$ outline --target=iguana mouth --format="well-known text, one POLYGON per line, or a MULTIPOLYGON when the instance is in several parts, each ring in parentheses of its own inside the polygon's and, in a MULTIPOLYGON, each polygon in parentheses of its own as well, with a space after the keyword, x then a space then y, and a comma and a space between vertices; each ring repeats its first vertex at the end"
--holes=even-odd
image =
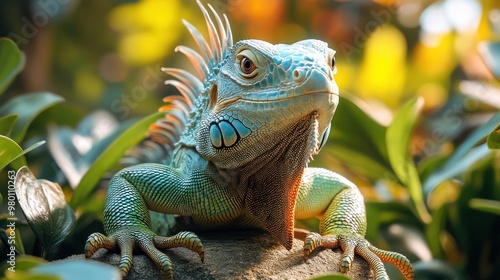
POLYGON ((245 102, 255 104, 260 104, 279 103, 287 101, 291 101, 305 97, 310 99, 305 102, 307 103, 311 103, 310 97, 314 95, 324 95, 329 96, 329 102, 336 102, 333 100, 339 96, 338 91, 318 91, 316 92, 308 92, 303 94, 291 96, 287 96, 279 98, 269 99, 271 98, 247 98, 240 96, 235 97, 221 101, 216 104, 214 108, 214 112, 218 112, 231 105, 238 102, 245 102))
POLYGON ((339 95, 338 91, 317 91, 315 92, 309 92, 298 95, 288 96, 275 98, 259 99, 261 98, 254 99, 256 98, 249 98, 239 97, 238 100, 242 100, 242 101, 258 103, 263 102, 269 102, 282 101, 291 100, 308 96, 324 94, 327 95, 339 96, 339 95))

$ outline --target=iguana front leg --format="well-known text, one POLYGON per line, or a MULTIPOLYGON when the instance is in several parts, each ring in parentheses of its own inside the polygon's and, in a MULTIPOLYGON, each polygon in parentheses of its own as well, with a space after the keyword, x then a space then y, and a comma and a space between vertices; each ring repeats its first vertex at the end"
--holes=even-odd
POLYGON ((356 186, 346 179, 335 173, 324 169, 314 168, 307 168, 304 173, 303 179, 298 195, 295 213, 297 219, 312 217, 322 217, 320 224, 320 233, 309 233, 304 242, 304 257, 307 258, 311 252, 320 247, 335 249, 339 247, 344 251, 340 271, 346 273, 350 268, 355 254, 360 255, 369 263, 374 272, 374 279, 389 279, 383 265, 383 261, 393 264, 402 272, 406 279, 413 279, 413 270, 409 260, 401 254, 379 249, 369 243, 364 237, 366 230, 366 216, 363 198, 356 186))
POLYGON ((191 206, 192 200, 189 194, 193 188, 193 184, 209 184, 208 180, 203 183, 200 176, 197 181, 182 175, 175 169, 168 166, 157 164, 143 164, 124 169, 115 175, 110 183, 105 203, 104 216, 104 228, 107 236, 97 233, 90 235, 85 246, 85 255, 88 259, 100 248, 121 250, 121 259, 119 267, 123 275, 127 275, 132 263, 132 253, 134 248, 140 248, 162 269, 167 278, 173 278, 172 264, 169 258, 157 249, 165 249, 177 247, 184 247, 198 253, 203 262, 204 250, 200 240, 195 234, 188 232, 183 232, 171 237, 164 237, 156 235, 150 228, 150 215, 148 209, 159 212, 191 216, 195 211, 191 206))

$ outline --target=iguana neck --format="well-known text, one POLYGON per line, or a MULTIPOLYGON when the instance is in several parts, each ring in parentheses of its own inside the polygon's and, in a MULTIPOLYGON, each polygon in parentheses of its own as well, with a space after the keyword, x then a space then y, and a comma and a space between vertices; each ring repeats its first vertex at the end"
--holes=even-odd
POLYGON ((222 187, 228 188, 244 202, 245 208, 253 216, 288 249, 292 247, 293 235, 295 202, 304 169, 310 159, 311 151, 317 148, 317 113, 313 112, 292 126, 283 128, 278 135, 268 135, 275 140, 265 149, 256 150, 256 157, 249 163, 232 170, 217 168, 215 163, 207 161, 207 168, 212 170, 207 173, 222 187))

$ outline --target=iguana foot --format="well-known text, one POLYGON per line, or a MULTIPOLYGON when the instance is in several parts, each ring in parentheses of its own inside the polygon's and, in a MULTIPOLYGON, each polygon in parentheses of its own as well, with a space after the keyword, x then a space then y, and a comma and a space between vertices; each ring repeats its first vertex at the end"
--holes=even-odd
POLYGON ((413 269, 409 261, 404 255, 394 252, 387 251, 376 248, 367 241, 363 237, 352 234, 347 234, 329 235, 321 236, 320 234, 312 232, 308 234, 304 242, 304 258, 307 259, 310 253, 316 249, 321 247, 333 249, 340 247, 344 252, 340 269, 343 274, 350 270, 355 253, 359 255, 368 262, 374 273, 374 279, 389 279, 384 267, 383 262, 386 262, 395 265, 402 273, 406 279, 413 279, 413 269))
POLYGON ((85 249, 85 257, 90 258, 98 249, 103 248, 110 250, 120 249, 121 253, 121 259, 119 264, 119 268, 123 276, 127 276, 132 264, 132 254, 133 250, 136 246, 145 252, 159 268, 161 268, 164 274, 167 279, 173 279, 173 266, 171 261, 168 256, 158 249, 167 249, 179 247, 184 247, 198 253, 203 263, 204 259, 204 248, 199 238, 193 232, 182 232, 170 237, 157 236, 152 231, 126 230, 120 230, 108 237, 100 233, 94 233, 89 236, 86 242, 85 249))

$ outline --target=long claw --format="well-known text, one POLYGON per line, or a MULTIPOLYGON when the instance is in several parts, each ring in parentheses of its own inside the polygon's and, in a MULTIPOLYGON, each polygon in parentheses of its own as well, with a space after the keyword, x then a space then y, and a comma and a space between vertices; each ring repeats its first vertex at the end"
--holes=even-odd
POLYGON ((173 236, 169 237, 155 236, 153 242, 156 247, 160 249, 167 249, 179 247, 183 247, 195 252, 199 255, 202 262, 204 262, 204 248, 198 236, 191 232, 180 232, 173 236))
POLYGON ((120 248, 120 255, 121 255, 120 259, 119 268, 123 277, 127 275, 131 268, 133 260, 133 250, 134 242, 132 239, 128 239, 118 238, 117 241, 118 245, 120 248))
POLYGON ((324 247, 334 249, 338 247, 339 245, 338 240, 336 236, 322 236, 319 234, 314 232, 310 232, 307 236, 304 242, 304 259, 307 259, 310 254, 311 253, 317 248, 324 247))
POLYGON ((144 230, 135 230, 126 229, 113 232, 111 236, 107 237, 100 233, 92 233, 87 240, 85 247, 85 254, 86 258, 90 258, 98 249, 105 248, 110 250, 119 249, 121 254, 119 268, 122 276, 126 276, 129 272, 132 266, 133 258, 133 250, 137 247, 144 251, 159 268, 163 271, 163 275, 168 279, 173 279, 173 264, 167 255, 166 255, 158 249, 167 249, 179 247, 184 247, 197 253, 204 262, 204 249, 200 239, 193 232, 182 232, 170 237, 164 237, 156 235, 148 229, 144 230))
POLYGON ((102 248, 104 248, 110 250, 117 248, 116 240, 114 238, 110 238, 100 233, 92 233, 87 239, 84 249, 85 254, 85 258, 89 258, 98 250, 102 248))
POLYGON ((374 279, 379 280, 389 280, 389 278, 386 272, 382 261, 376 254, 369 250, 367 246, 361 246, 356 248, 356 253, 358 254, 366 260, 370 265, 374 273, 374 279))
POLYGON ((377 248, 371 245, 367 248, 371 251, 376 255, 384 262, 390 263, 398 268, 402 273, 406 279, 413 279, 414 276, 413 269, 409 260, 403 255, 399 253, 395 252, 388 251, 377 248))
POLYGON ((320 234, 312 232, 307 235, 307 236, 304 242, 304 257, 306 260, 310 253, 316 249, 321 247, 333 249, 340 246, 344 252, 343 255, 340 267, 340 271, 344 273, 348 272, 354 259, 354 255, 357 254, 367 261, 374 272, 374 279, 380 280, 389 279, 384 267, 383 262, 387 262, 396 266, 401 272, 407 280, 411 280, 414 276, 413 269, 410 262, 406 257, 399 253, 382 250, 375 247, 365 240, 363 236, 349 233, 334 234, 321 236, 320 234))
POLYGON ((157 266, 161 268, 163 272, 166 279, 173 279, 173 265, 169 257, 157 249, 155 247, 153 243, 153 242, 148 243, 144 244, 140 241, 139 245, 142 250, 146 253, 157 266))
POLYGON ((344 237, 342 237, 340 241, 340 244, 344 252, 340 269, 341 272, 344 273, 348 272, 350 270, 352 263, 354 259, 354 251, 356 247, 356 242, 352 242, 355 240, 348 239, 344 237))

